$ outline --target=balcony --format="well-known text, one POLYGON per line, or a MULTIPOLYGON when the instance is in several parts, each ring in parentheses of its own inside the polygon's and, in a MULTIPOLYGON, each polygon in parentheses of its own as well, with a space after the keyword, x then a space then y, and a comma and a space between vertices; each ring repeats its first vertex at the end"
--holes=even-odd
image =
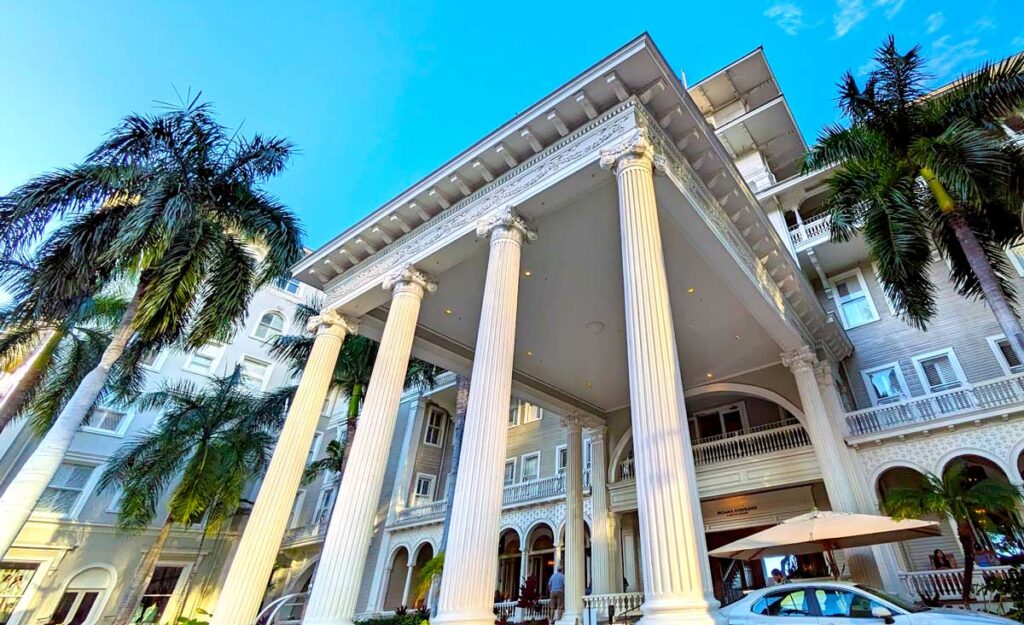
POLYGON ((953 389, 876 406, 846 414, 846 420, 850 433, 854 438, 882 433, 895 433, 942 421, 954 421, 964 418, 980 418, 999 415, 1010 409, 1014 409, 1024 402, 1024 374, 1017 374, 973 384, 965 384, 953 389))
POLYGON ((281 549, 291 549, 322 542, 326 534, 328 526, 326 518, 323 522, 312 524, 291 529, 286 532, 282 540, 281 549))
POLYGON ((798 252, 811 248, 830 239, 831 233, 831 215, 827 212, 814 217, 807 221, 796 225, 790 228, 789 234, 795 251, 798 252))

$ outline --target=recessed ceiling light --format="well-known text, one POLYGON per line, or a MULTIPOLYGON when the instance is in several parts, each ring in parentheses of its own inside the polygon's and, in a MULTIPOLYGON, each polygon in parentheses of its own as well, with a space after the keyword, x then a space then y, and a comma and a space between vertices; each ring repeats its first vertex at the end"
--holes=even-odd
POLYGON ((695 292, 696 289, 693 287, 691 287, 687 289, 687 292, 690 294, 696 293, 695 292))
POLYGON ((706 378, 710 378, 709 379, 713 377, 713 374, 709 372, 710 373, 706 373, 706 378))
POLYGON ((447 307, 444 311, 444 314, 447 315, 452 315, 453 313, 452 309, 448 308, 447 307))
POLYGON ((532 274, 533 273, 529 270, 527 270, 523 272, 523 275, 526 277, 530 277, 532 274))
POLYGON ((527 351, 526 354, 528 356, 533 356, 533 352, 531 351, 527 351))
POLYGON ((589 382, 586 382, 587 387, 591 387, 593 386, 592 382, 588 381, 589 382))
POLYGON ((734 338, 734 340, 740 340, 741 338, 741 336, 739 335, 735 335, 734 338))

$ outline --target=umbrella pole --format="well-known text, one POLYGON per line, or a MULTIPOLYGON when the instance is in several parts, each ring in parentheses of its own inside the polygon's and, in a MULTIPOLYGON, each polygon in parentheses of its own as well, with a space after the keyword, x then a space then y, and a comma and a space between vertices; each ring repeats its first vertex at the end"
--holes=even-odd
POLYGON ((832 572, 832 578, 838 581, 840 578, 840 573, 834 556, 833 549, 830 547, 826 548, 825 552, 829 566, 832 572))

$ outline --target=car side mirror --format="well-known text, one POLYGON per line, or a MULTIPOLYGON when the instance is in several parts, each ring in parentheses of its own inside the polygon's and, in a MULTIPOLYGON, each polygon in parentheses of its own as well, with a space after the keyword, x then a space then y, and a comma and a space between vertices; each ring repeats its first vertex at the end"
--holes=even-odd
POLYGON ((895 622, 891 610, 883 606, 874 606, 871 610, 872 617, 881 618, 886 625, 891 625, 895 622))

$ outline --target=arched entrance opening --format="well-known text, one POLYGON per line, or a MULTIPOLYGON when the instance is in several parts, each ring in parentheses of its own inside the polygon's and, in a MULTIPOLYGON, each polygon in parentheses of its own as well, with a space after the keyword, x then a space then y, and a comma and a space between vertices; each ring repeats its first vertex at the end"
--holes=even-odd
MULTIPOLYGON (((584 519, 584 566, 585 578, 584 582, 585 594, 589 594, 589 590, 592 586, 591 555, 592 551, 591 546, 591 533, 589 523, 584 519)), ((564 566, 566 549, 565 538, 565 524, 563 524, 560 529, 558 548, 558 556, 555 567, 564 566)))
POLYGON ((422 571, 424 567, 434 556, 434 550, 432 545, 427 542, 423 542, 419 547, 413 560, 414 564, 410 577, 411 586, 408 591, 406 605, 410 607, 420 608, 425 607, 429 591, 429 587, 422 578, 422 571))
MULTIPOLYGON (((911 570, 934 570, 938 567, 945 567, 947 562, 952 569, 962 566, 963 553, 950 520, 931 514, 923 519, 938 522, 941 536, 920 538, 895 544, 911 570)), ((880 473, 876 480, 875 487, 882 510, 885 513, 885 503, 888 496, 894 489, 907 488, 917 489, 924 485, 926 479, 923 473, 909 466, 893 466, 880 473)))
POLYGON ((548 581, 555 570, 556 548, 553 528, 543 523, 534 527, 530 532, 527 538, 528 550, 527 556, 528 560, 527 575, 537 579, 539 595, 544 598, 549 597, 548 588, 548 581))
POLYGON ((503 530, 499 536, 498 547, 499 560, 498 565, 498 572, 495 602, 518 600, 521 581, 522 560, 523 556, 519 536, 515 529, 509 529, 503 530))
POLYGON ((389 569, 387 586, 382 608, 387 611, 395 610, 404 605, 405 583, 409 573, 409 550, 403 546, 397 549, 392 556, 389 569))
MULTIPOLYGON (((975 561, 981 567, 1013 563, 1024 561, 1024 541, 1019 528, 1019 513, 1015 511, 1003 512, 988 510, 983 514, 972 520, 971 526, 974 542, 975 561)), ((1010 480, 1001 466, 991 459, 975 454, 961 454, 950 459, 943 468, 943 479, 949 479, 955 470, 960 472, 960 479, 965 481, 968 488, 988 480, 1009 484, 1010 480)))
POLYGON ((112 587, 113 575, 105 566, 90 567, 80 571, 70 579, 49 622, 81 625, 93 625, 98 622, 112 587))

